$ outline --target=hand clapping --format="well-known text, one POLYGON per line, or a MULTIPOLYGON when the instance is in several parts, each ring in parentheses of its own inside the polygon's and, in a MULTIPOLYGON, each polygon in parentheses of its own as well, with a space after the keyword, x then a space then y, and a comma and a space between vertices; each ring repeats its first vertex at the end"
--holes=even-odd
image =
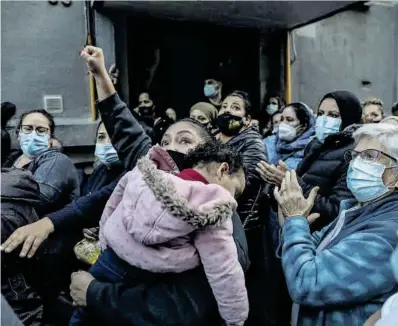
POLYGON ((284 216, 286 218, 298 216, 311 217, 312 219, 316 219, 314 215, 309 216, 311 210, 312 210, 319 188, 320 187, 316 187, 312 189, 307 199, 303 195, 302 189, 299 184, 297 178, 296 173, 293 169, 293 171, 287 171, 279 189, 279 187, 275 187, 274 192, 274 196, 280 207, 281 212, 284 216))

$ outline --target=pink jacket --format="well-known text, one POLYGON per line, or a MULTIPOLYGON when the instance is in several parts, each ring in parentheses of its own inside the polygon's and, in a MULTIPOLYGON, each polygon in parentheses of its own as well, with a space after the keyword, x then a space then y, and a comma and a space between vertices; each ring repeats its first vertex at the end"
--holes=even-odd
POLYGON ((110 246, 118 256, 132 265, 147 270, 159 273, 172 272, 177 273, 197 267, 202 263, 218 305, 221 316, 230 325, 243 325, 248 315, 248 301, 243 270, 238 261, 236 246, 232 236, 232 222, 230 217, 237 204, 228 191, 215 184, 205 184, 201 182, 184 180, 174 175, 178 170, 168 154, 158 146, 154 146, 147 156, 139 160, 136 168, 126 174, 119 182, 107 204, 100 222, 100 239, 102 247, 110 246))

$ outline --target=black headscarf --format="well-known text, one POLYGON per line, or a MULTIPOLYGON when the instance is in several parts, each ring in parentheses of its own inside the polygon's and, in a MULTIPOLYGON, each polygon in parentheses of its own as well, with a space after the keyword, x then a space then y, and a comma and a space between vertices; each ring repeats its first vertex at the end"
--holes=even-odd
POLYGON ((343 130, 348 126, 360 123, 362 114, 362 108, 359 100, 354 94, 347 91, 337 91, 326 94, 323 98, 320 103, 327 98, 331 98, 335 100, 338 106, 340 113, 342 121, 341 130, 343 130))

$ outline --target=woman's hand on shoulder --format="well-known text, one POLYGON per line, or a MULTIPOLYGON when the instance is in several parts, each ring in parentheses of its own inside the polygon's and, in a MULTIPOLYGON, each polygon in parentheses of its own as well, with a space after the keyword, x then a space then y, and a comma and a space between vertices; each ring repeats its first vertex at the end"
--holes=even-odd
POLYGON ((31 224, 29 224, 19 228, 11 234, 11 236, 2 244, 0 250, 9 253, 13 251, 19 246, 23 243, 23 246, 19 256, 23 258, 27 256, 29 258, 33 257, 39 247, 48 237, 54 230, 54 226, 51 220, 47 217, 31 224))

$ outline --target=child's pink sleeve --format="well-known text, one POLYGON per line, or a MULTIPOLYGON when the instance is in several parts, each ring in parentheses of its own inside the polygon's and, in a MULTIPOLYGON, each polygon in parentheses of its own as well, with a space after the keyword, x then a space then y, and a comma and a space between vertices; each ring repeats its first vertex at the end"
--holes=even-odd
POLYGON ((99 238, 101 246, 103 250, 106 248, 106 244, 105 239, 103 233, 103 229, 106 222, 113 213, 117 207, 120 203, 123 197, 124 191, 128 181, 127 172, 126 176, 125 174, 118 183, 108 201, 103 212, 99 225, 100 227, 99 238))
POLYGON ((217 302, 220 314, 228 325, 243 325, 248 316, 249 308, 247 293, 245 282, 244 273, 238 261, 237 249, 232 234, 232 221, 229 219, 221 225, 217 227, 208 227, 197 231, 194 244, 200 256, 207 277, 217 302))

